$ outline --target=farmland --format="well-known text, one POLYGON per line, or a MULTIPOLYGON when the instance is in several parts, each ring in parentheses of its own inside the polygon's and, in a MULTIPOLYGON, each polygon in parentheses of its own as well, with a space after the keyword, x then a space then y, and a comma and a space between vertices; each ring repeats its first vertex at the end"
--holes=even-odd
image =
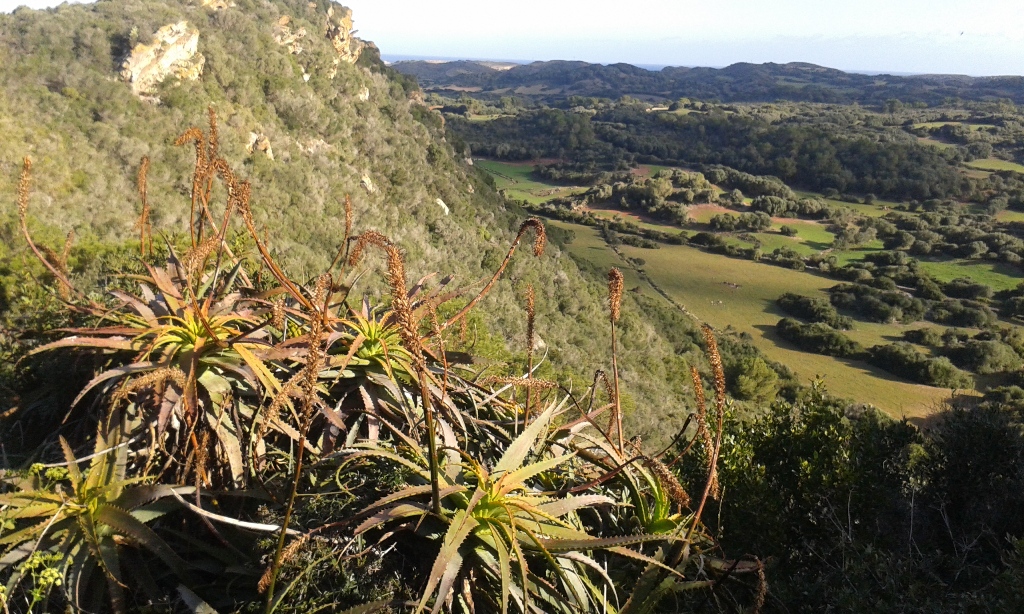
MULTIPOLYGON (((730 331, 747 338, 769 358, 789 367, 803 383, 821 378, 832 394, 877 406, 893 416, 923 417, 932 411, 951 395, 949 390, 905 381, 861 360, 837 358, 804 352, 776 335, 775 324, 785 315, 774 302, 785 292, 828 299, 827 290, 839 282, 811 269, 800 271, 716 253, 688 245, 662 245, 656 250, 621 244, 613 250, 597 227, 552 220, 550 224, 574 231, 575 239, 567 248, 574 257, 602 270, 615 266, 625 271, 627 287, 666 301, 720 330, 730 331)), ((769 228, 756 233, 721 234, 726 243, 740 248, 757 246, 763 254, 787 249, 803 257, 824 253, 832 254, 839 266, 862 261, 866 255, 883 251, 882 241, 877 239, 845 249, 832 250, 836 235, 823 221, 774 217, 769 228), (782 226, 788 226, 791 237, 780 233, 782 226)), ((608 204, 595 204, 588 209, 596 218, 633 224, 636 229, 688 236, 709 228, 709 223, 715 215, 737 216, 748 208, 742 205, 701 204, 689 207, 686 228, 664 224, 636 210, 624 210, 608 204)), ((920 259, 920 268, 941 284, 966 277, 999 291, 1015 288, 1023 279, 1018 268, 995 262, 933 257, 920 259)), ((587 188, 556 185, 534 176, 532 163, 514 163, 478 160, 475 164, 491 174, 499 188, 507 190, 508 196, 536 204, 560 196, 583 193, 587 188)), ((906 330, 930 325, 868 322, 858 319, 846 336, 865 348, 900 341, 906 330)), ((823 200, 830 205, 867 218, 878 218, 901 206, 896 202, 878 201, 869 204, 828 199, 812 192, 800 191, 798 197, 823 200)), ((642 168, 634 174, 651 176, 666 167, 642 168)), ((1008 211, 1002 219, 1017 219, 1021 214, 1008 211)), ((934 350, 918 345, 917 350, 931 356, 934 350)))

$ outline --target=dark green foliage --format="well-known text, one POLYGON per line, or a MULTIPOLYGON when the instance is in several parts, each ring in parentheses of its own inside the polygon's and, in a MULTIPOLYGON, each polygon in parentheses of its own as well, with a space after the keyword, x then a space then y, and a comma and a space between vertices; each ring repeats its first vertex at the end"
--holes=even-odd
MULTIPOLYGON (((793 403, 777 405, 755 420, 730 422, 721 480, 727 494, 720 503, 722 542, 728 548, 768 553, 777 558, 770 569, 771 597, 767 611, 811 613, 826 611, 873 612, 1016 612, 1024 603, 1024 595, 1015 581, 1024 571, 1019 552, 1021 521, 1024 433, 1006 410, 940 410, 926 430, 888 419, 872 409, 853 411, 817 390, 793 403)), ((687 464, 681 471, 686 477, 700 470, 687 464)))
POLYGON ((929 328, 911 329, 907 330, 903 333, 903 337, 906 341, 917 344, 932 347, 943 347, 943 335, 941 329, 931 327, 929 328))
POLYGON ((944 352, 954 364, 961 368, 980 374, 990 374, 1015 371, 1024 366, 1024 362, 1011 346, 996 340, 982 340, 972 339, 963 343, 949 347, 944 352))
POLYGON ((825 323, 833 329, 842 330, 849 330, 853 324, 852 318, 840 315, 827 299, 803 296, 792 293, 785 293, 776 302, 781 309, 789 314, 808 321, 825 323))
POLYGON ((912 381, 932 386, 955 389, 966 389, 973 388, 972 378, 966 373, 958 369, 946 357, 931 358, 919 352, 910 343, 898 342, 888 345, 878 345, 869 349, 869 361, 876 366, 896 375, 912 381))
POLYGON ((968 278, 957 278, 943 285, 943 292, 948 296, 953 298, 979 300, 991 298, 993 294, 992 288, 984 284, 976 282, 968 278))
POLYGON ((831 356, 847 358, 856 357, 863 353, 863 348, 844 335, 827 324, 818 322, 809 324, 804 324, 792 318, 784 318, 777 323, 776 331, 779 336, 806 351, 831 356))
POLYGON ((925 317, 929 320, 942 324, 964 327, 981 328, 991 325, 997 320, 996 314, 985 304, 969 300, 949 299, 932 305, 925 317))
POLYGON ((880 290, 861 283, 854 284, 842 284, 829 289, 831 303, 838 308, 854 312, 869 320, 879 322, 899 322, 910 323, 918 320, 926 314, 923 302, 901 291, 880 290))

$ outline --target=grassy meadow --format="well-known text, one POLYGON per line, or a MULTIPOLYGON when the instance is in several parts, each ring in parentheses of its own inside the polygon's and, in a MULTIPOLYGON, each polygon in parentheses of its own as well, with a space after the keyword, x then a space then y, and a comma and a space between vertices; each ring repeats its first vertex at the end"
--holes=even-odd
MULTIPOLYGON (((892 416, 918 418, 931 413, 950 394, 949 390, 910 383, 861 361, 835 358, 802 351, 775 335, 775 325, 784 315, 774 301, 785 292, 821 297, 839 281, 808 271, 803 272, 707 252, 690 246, 662 245, 660 249, 645 249, 623 245, 618 249, 624 257, 644 260, 642 276, 608 246, 597 228, 558 221, 547 221, 550 225, 574 231, 576 239, 567 247, 574 257, 602 270, 618 266, 626 276, 626 288, 659 298, 662 292, 695 317, 719 329, 749 334, 752 342, 770 358, 790 367, 804 383, 822 377, 831 393, 877 406, 892 416)), ((821 222, 777 217, 768 231, 753 234, 765 254, 786 247, 806 256, 832 248, 834 236, 821 222), (793 237, 780 234, 783 224, 797 230, 793 237)), ((920 262, 922 267, 940 283, 965 276, 1000 290, 1016 287, 1024 278, 1015 268, 999 263, 946 259, 920 262)), ((511 163, 477 160, 477 165, 492 174, 499 188, 509 190, 513 197, 539 202, 583 188, 569 188, 538 181, 532 176, 533 163, 511 163)), ((689 209, 690 227, 686 230, 609 206, 590 207, 597 217, 626 219, 645 229, 679 233, 706 229, 712 217, 721 214, 738 215, 738 210, 717 205, 696 205, 689 209)), ((921 322, 904 325, 857 321, 853 330, 844 333, 865 347, 899 341, 906 330, 937 325, 921 322)), ((873 217, 883 216, 897 203, 878 201, 870 205, 825 199, 831 204, 873 217)), ((843 265, 884 249, 881 241, 877 240, 853 249, 832 252, 843 265)), ((751 243, 733 234, 724 236, 728 242, 747 247, 751 243)), ((649 174, 667 167, 650 166, 641 170, 649 174)), ((820 194, 800 191, 799 196, 823 198, 820 194)), ((1009 211, 1004 217, 1019 215, 1009 211)))
POLYGON ((984 171, 1011 171, 1024 174, 1024 165, 996 158, 986 158, 967 162, 966 165, 971 168, 984 171))

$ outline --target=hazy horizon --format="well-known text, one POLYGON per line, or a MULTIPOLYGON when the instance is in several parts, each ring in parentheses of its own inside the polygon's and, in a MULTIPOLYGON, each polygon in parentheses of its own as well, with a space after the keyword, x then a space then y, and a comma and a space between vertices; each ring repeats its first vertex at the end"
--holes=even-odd
MULTIPOLYGON (((479 62, 517 64, 523 65, 541 61, 573 61, 571 60, 532 60, 508 58, 478 57, 451 57, 397 54, 390 54, 382 51, 381 56, 385 63, 392 64, 399 62, 413 61, 436 62, 479 62)), ((610 65, 623 63, 652 71, 659 71, 668 67, 702 68, 723 69, 732 64, 712 65, 653 64, 621 62, 589 62, 593 64, 610 65)), ((844 72, 868 75, 877 75, 906 76, 933 74, 938 73, 905 72, 896 71, 845 69, 844 72)), ((822 66, 826 68, 834 68, 836 67, 822 66)))
MULTIPOLYGON (((634 6, 608 0, 565 0, 561 2, 525 0, 515 4, 483 4, 466 0, 449 0, 441 10, 438 5, 409 0, 348 0, 342 3, 352 8, 360 37, 376 42, 386 56, 413 56, 421 58, 493 59, 516 58, 510 61, 578 60, 606 64, 622 62, 640 66, 726 66, 739 62, 762 63, 806 62, 853 72, 901 74, 931 73, 976 75, 1024 75, 1024 13, 1013 0, 864 0, 856 4, 831 0, 777 0, 773 3, 745 0, 722 0, 714 4, 685 0, 652 0, 634 6)), ((21 4, 39 8, 58 4, 52 0, 0 0, 0 10, 9 12, 21 4)))

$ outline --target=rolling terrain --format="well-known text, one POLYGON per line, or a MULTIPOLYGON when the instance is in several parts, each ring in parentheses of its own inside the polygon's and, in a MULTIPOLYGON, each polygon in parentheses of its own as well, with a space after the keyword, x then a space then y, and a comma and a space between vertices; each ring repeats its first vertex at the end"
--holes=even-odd
POLYGON ((837 103, 883 104, 892 98, 907 102, 941 103, 944 99, 984 100, 1007 99, 1019 104, 1024 102, 1024 78, 1016 76, 979 78, 957 75, 929 75, 905 76, 856 74, 805 63, 761 64, 738 63, 721 69, 673 67, 652 71, 627 64, 606 65, 564 61, 537 62, 521 65, 494 67, 488 63, 469 61, 442 62, 402 61, 393 66, 401 72, 414 76, 429 90, 467 91, 480 96, 520 96, 552 100, 580 97, 618 98, 625 95, 660 100, 687 98, 728 102, 756 102, 780 100, 837 103))

